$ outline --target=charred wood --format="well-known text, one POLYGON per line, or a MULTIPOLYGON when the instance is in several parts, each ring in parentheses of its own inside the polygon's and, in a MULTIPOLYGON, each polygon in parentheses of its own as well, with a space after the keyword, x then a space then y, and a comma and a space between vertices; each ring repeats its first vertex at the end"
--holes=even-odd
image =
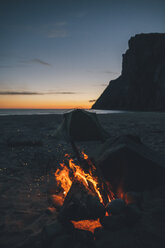
POLYGON ((70 220, 75 220, 92 219, 96 219, 105 215, 105 210, 104 206, 100 203, 99 198, 95 195, 89 190, 85 188, 85 187, 82 183, 75 181, 72 185, 66 197, 62 208, 59 214, 59 218, 63 220, 63 219, 70 220))

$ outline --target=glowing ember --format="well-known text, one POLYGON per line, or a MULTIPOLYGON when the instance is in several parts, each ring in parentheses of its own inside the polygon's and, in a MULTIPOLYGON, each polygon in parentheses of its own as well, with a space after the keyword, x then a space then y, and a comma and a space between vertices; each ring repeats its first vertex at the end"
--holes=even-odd
POLYGON ((88 220, 76 221, 72 221, 73 224, 75 228, 81 229, 84 230, 90 231, 94 233, 95 228, 102 227, 102 225, 100 223, 99 219, 97 220, 88 220))

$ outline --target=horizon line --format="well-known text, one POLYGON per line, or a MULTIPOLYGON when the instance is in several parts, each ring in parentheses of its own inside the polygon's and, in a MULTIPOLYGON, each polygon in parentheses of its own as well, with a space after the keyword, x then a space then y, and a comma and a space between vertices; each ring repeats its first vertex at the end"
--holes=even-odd
POLYGON ((51 110, 55 109, 53 110, 59 109, 63 110, 64 109, 89 109, 91 108, 79 107, 75 108, 77 107, 71 108, 1 108, 0 106, 0 110, 4 109, 3 110, 11 109, 15 110, 18 109, 16 110, 21 109, 27 109, 40 110, 41 109, 48 110, 53 109, 51 110))

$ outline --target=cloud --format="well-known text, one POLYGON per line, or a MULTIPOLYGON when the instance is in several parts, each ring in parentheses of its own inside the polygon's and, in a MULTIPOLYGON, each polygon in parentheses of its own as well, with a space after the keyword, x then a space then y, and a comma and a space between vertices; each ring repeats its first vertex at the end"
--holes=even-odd
POLYGON ((69 92, 65 91, 61 92, 60 91, 58 92, 48 92, 45 94, 57 94, 66 95, 77 94, 77 92, 69 92))
POLYGON ((77 92, 63 91, 54 91, 56 92, 52 91, 45 92, 33 91, 0 91, 0 95, 51 95, 49 94, 54 95, 52 94, 57 95, 55 94, 61 95, 65 95, 78 94, 77 92))
POLYGON ((36 92, 24 91, 0 91, 0 95, 43 95, 43 93, 36 92))
POLYGON ((88 101, 91 103, 96 102, 96 100, 94 99, 88 101))
POLYGON ((51 66, 51 64, 43 60, 38 58, 28 59, 29 60, 20 57, 16 55, 10 55, 0 54, 0 57, 8 57, 15 60, 15 64, 14 62, 11 64, 4 63, 3 65, 1 62, 0 67, 0 69, 9 68, 25 67, 28 65, 26 64, 35 64, 33 63, 45 66, 51 66))
POLYGON ((40 64, 46 66, 50 66, 52 65, 40 59, 36 58, 33 59, 28 62, 30 62, 40 64))
POLYGON ((106 71, 102 71, 102 73, 109 74, 120 74, 118 72, 114 72, 109 70, 104 70, 106 71))

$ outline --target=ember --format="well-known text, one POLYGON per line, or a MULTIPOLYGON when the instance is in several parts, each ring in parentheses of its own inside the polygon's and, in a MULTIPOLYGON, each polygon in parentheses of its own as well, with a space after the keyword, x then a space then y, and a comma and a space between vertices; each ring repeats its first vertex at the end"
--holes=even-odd
POLYGON ((73 223, 74 227, 80 229, 90 231, 93 233, 94 233, 94 230, 99 227, 103 227, 102 226, 100 223, 99 219, 95 220, 88 220, 74 221, 70 221, 73 223))

